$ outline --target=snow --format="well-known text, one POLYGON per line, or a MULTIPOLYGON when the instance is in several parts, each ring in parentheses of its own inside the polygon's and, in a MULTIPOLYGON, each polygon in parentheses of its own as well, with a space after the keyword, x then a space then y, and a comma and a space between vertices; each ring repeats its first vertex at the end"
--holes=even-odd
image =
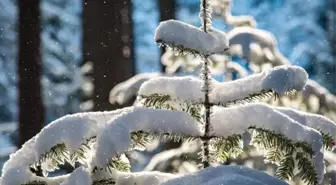
POLYGON ((201 136, 202 134, 200 126, 192 117, 187 114, 183 112, 167 110, 153 109, 147 108, 135 107, 132 111, 120 115, 111 121, 98 136, 97 141, 95 146, 96 152, 92 162, 92 166, 105 167, 111 157, 116 156, 131 148, 131 133, 139 131, 164 134, 165 133, 174 133, 178 135, 181 134, 187 136, 201 136), (121 141, 120 138, 124 138, 121 141))
POLYGON ((161 43, 167 44, 173 46, 182 46, 187 49, 195 50, 203 54, 208 55, 223 52, 228 49, 229 44, 228 40, 227 35, 223 32, 214 28, 209 29, 207 33, 196 27, 179 21, 173 20, 169 20, 160 23, 155 32, 154 38, 156 42, 161 43))
MULTIPOLYGON (((268 71, 257 74, 251 75, 247 77, 233 81, 227 82, 218 82, 213 79, 211 81, 211 89, 209 97, 211 103, 225 103, 236 100, 240 100, 253 94, 261 93, 262 90, 272 90, 278 94, 283 95, 287 92, 292 90, 301 91, 305 86, 308 76, 302 67, 295 66, 277 66, 268 71)), ((160 77, 158 78, 152 79, 144 83, 140 88, 139 95, 148 96, 155 93, 163 95, 168 95, 173 98, 185 100, 185 101, 200 102, 204 102, 204 94, 201 90, 202 81, 196 78, 190 77, 160 77)))
POLYGON ((141 185, 158 185, 170 179, 175 178, 179 175, 176 175, 167 173, 157 172, 153 171, 155 172, 143 172, 133 173, 117 172, 116 180, 116 184, 119 185, 134 185, 132 184, 141 185))
POLYGON ((36 140, 36 157, 38 158, 40 155, 50 151, 51 147, 55 146, 59 143, 63 143, 66 145, 68 150, 72 153, 76 151, 81 145, 81 144, 86 142, 86 140, 98 134, 98 124, 92 120, 85 117, 78 115, 75 116, 67 116, 59 119, 53 122, 47 126, 37 135, 36 140))
POLYGON ((261 88, 264 89, 271 89, 281 95, 285 94, 285 92, 292 90, 300 91, 304 88, 306 84, 308 79, 308 75, 304 69, 298 66, 279 66, 271 69, 265 76, 262 80, 261 84, 261 88))
POLYGON ((330 134, 336 142, 336 125, 334 122, 327 118, 323 116, 315 114, 308 113, 297 110, 291 108, 281 107, 277 107, 276 110, 282 113, 287 115, 301 124, 306 126, 311 127, 317 130, 321 130, 322 132, 330 134))
POLYGON ((277 46, 277 42, 275 37, 269 32, 267 32, 267 31, 249 27, 236 27, 228 32, 228 37, 230 42, 230 47, 234 45, 242 45, 243 49, 243 56, 247 58, 248 54, 249 44, 254 43, 258 43, 261 47, 274 48, 277 46))
POLYGON ((111 91, 109 97, 109 102, 112 104, 117 103, 120 105, 122 105, 128 102, 132 97, 136 95, 140 87, 145 81, 164 75, 165 74, 159 73, 142 73, 136 75, 129 79, 123 82, 116 85, 111 91))
POLYGON ((77 150, 81 145, 81 144, 86 142, 86 140, 98 135, 99 132, 110 119, 119 114, 126 111, 130 110, 129 108, 125 108, 114 111, 108 112, 97 112, 79 113, 71 115, 68 115, 54 121, 42 129, 40 133, 36 136, 36 158, 45 153, 51 150, 51 148, 59 143, 64 143, 69 151, 71 153, 77 150))
POLYGON ((277 185, 288 185, 288 184, 280 180, 265 173, 256 170, 241 166, 220 166, 218 167, 213 167, 207 168, 197 172, 184 176, 172 179, 162 184, 163 185, 201 185, 199 184, 206 185, 239 185, 270 185, 268 184, 277 185))
POLYGON ((315 154, 313 158, 316 171, 318 175, 319 181, 323 179, 323 175, 325 171, 325 167, 323 159, 324 153, 323 155, 322 146, 323 143, 321 134, 317 130, 303 125, 286 115, 265 104, 250 104, 237 107, 224 108, 222 107, 214 107, 211 119, 212 126, 211 135, 218 136, 228 137, 234 134, 243 134, 251 126, 255 126, 258 128, 262 128, 274 131, 281 134, 285 136, 289 139, 293 141, 306 142, 310 143, 315 154))
POLYGON ((11 168, 4 173, 3 174, 3 175, 0 182, 1 185, 18 185, 27 183, 31 178, 32 180, 33 175, 30 171, 25 168, 21 166, 22 167, 11 168))
POLYGON ((92 180, 88 171, 85 170, 84 167, 79 167, 71 173, 71 174, 66 181, 60 184, 61 185, 90 185, 92 184, 92 180))
POLYGON ((141 86, 138 93, 143 96, 149 96, 153 94, 168 95, 174 98, 179 98, 188 101, 203 102, 204 100, 204 94, 201 90, 202 81, 195 77, 157 77, 159 78, 152 79, 144 83, 141 86))
POLYGON ((274 66, 281 65, 287 65, 291 64, 286 57, 284 57, 278 49, 277 41, 273 34, 265 30, 258 29, 244 26, 245 27, 237 27, 233 29, 228 32, 230 47, 241 46, 241 53, 233 51, 232 55, 233 54, 240 56, 246 59, 251 59, 252 56, 255 61, 261 62, 260 58, 256 60, 256 54, 258 54, 264 58, 265 56, 274 66), (262 53, 262 55, 259 54, 262 53))

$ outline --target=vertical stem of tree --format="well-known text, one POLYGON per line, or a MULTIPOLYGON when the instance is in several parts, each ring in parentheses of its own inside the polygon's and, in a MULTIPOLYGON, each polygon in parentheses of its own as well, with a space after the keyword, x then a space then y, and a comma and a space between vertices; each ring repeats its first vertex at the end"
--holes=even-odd
MULTIPOLYGON (((210 89, 209 85, 210 83, 210 79, 209 74, 210 76, 209 61, 208 56, 206 56, 204 60, 204 61, 202 69, 201 78, 203 81, 202 90, 205 94, 205 99, 204 103, 205 109, 205 130, 204 135, 202 138, 202 162, 203 168, 205 168, 209 167, 210 157, 209 143, 210 139, 209 137, 210 127, 210 123, 211 107, 209 99, 209 93, 210 89)), ((210 9, 208 2, 205 0, 201 0, 201 11, 200 16, 202 23, 202 25, 204 32, 207 32, 209 27, 211 26, 211 17, 207 17, 211 14, 210 9)))
POLYGON ((205 99, 204 103, 205 109, 205 130, 204 135, 202 139, 202 162, 203 168, 205 168, 209 167, 210 155, 209 147, 209 143, 210 137, 209 138, 210 127, 210 123, 211 107, 209 99, 209 81, 210 83, 209 74, 209 69, 208 67, 209 59, 207 58, 206 57, 203 66, 203 70, 201 71, 205 71, 203 75, 203 88, 205 95, 205 99))

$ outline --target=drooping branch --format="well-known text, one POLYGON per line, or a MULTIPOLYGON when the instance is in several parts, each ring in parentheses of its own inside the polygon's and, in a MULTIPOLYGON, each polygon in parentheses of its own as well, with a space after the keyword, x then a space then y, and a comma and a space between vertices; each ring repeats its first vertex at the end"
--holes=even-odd
MULTIPOLYGON (((253 130, 255 134, 251 142, 260 146, 268 151, 267 155, 268 155, 267 159, 276 163, 286 165, 280 162, 287 155, 293 154, 292 156, 297 160, 299 165, 297 166, 300 172, 304 174, 303 179, 308 180, 311 184, 316 184, 322 180, 325 167, 324 165, 322 148, 323 142, 322 135, 316 130, 303 125, 284 114, 276 110, 265 104, 250 104, 238 107, 222 108, 218 107, 214 109, 213 115, 211 118, 212 128, 212 136, 223 137, 228 137, 234 134, 242 134, 248 130, 253 130), (310 169, 309 172, 304 170, 310 169), (304 151, 304 155, 300 154, 304 151)), ((286 168, 286 172, 280 174, 288 174, 281 177, 282 178, 288 178, 287 175, 293 173, 292 168, 286 168)))
POLYGON ((323 141, 325 149, 329 150, 333 150, 335 146, 336 136, 336 124, 332 121, 329 119, 325 117, 320 115, 303 112, 301 111, 283 107, 278 107, 274 109, 288 116, 297 121, 301 124, 315 129, 321 132, 321 133, 323 137, 323 141))
POLYGON ((137 107, 130 112, 121 115, 117 118, 111 121, 98 136, 96 145, 96 149, 91 166, 96 166, 103 169, 110 161, 111 157, 117 156, 132 147, 132 142, 131 133, 140 131, 150 133, 176 135, 183 135, 186 137, 200 137, 202 134, 199 124, 186 113, 177 111, 153 109, 137 107), (118 139, 123 137, 123 140, 118 139))
POLYGON ((48 182, 48 178, 39 177, 32 173, 29 169, 39 166, 39 169, 46 173, 51 170, 57 169, 59 164, 66 162, 72 164, 76 161, 83 162, 87 162, 84 155, 86 151, 90 149, 91 143, 107 122, 115 116, 123 112, 127 112, 131 109, 129 108, 122 109, 108 112, 96 112, 80 113, 72 115, 68 115, 54 121, 47 126, 37 135, 23 145, 21 149, 9 157, 11 158, 4 164, 1 185, 22 184, 35 181, 37 182, 44 181, 48 182), (16 177, 15 173, 21 173, 16 177))
MULTIPOLYGON (((285 95, 294 91, 301 91, 304 87, 307 81, 308 77, 307 73, 301 67, 293 66, 279 66, 262 73, 251 75, 245 78, 227 82, 218 82, 211 78, 211 88, 212 90, 209 94, 209 100, 211 104, 217 105, 228 106, 234 104, 239 104, 248 102, 252 102, 263 96, 276 95, 285 95)), ((148 97, 154 94, 163 95, 167 95, 172 99, 178 99, 203 104, 205 100, 204 94, 201 89, 202 81, 195 78, 187 77, 173 77, 169 78, 165 77, 160 77, 158 78, 149 80, 142 85, 138 92, 140 96, 148 97), (183 90, 188 88, 188 91, 183 90)))
POLYGON ((284 57, 279 50, 277 45, 277 41, 274 35, 267 31, 249 27, 238 27, 228 32, 228 36, 230 44, 230 48, 238 45, 242 50, 237 53, 230 51, 231 55, 241 57, 251 62, 251 45, 256 44, 260 47, 261 55, 263 58, 259 58, 258 61, 253 62, 259 63, 263 63, 267 61, 271 62, 274 66, 283 65, 289 65, 291 64, 286 57, 284 57))

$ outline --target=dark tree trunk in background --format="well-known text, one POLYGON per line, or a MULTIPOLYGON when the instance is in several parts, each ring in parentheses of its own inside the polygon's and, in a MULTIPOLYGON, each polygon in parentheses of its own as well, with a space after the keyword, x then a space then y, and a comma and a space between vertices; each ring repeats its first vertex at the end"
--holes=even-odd
POLYGON ((110 90, 117 84, 125 80, 134 75, 135 68, 133 63, 134 59, 133 54, 133 34, 131 12, 132 14, 132 5, 131 0, 84 0, 83 11, 83 46, 84 62, 89 61, 93 63, 93 80, 94 89, 93 98, 95 111, 108 110, 116 108, 118 107, 115 105, 111 105, 108 100, 110 90))
MULTIPOLYGON (((160 21, 164 21, 166 20, 173 19, 175 18, 175 14, 176 4, 175 0, 158 0, 159 7, 160 11, 160 21)), ((161 64, 161 72, 165 72, 165 66, 161 64)), ((161 54, 165 53, 166 50, 163 46, 161 49, 161 54)))
POLYGON ((20 0, 19 3, 19 56, 18 60, 19 76, 19 135, 20 139, 19 144, 21 145, 39 132, 43 126, 44 118, 44 111, 41 90, 41 71, 40 40, 40 0, 20 0))

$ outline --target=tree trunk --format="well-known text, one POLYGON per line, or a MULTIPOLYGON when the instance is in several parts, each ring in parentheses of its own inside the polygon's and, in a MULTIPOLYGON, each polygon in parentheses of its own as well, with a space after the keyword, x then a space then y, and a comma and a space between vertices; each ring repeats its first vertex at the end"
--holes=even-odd
MULTIPOLYGON (((170 20, 171 19, 175 19, 175 14, 176 4, 175 0, 158 0, 159 4, 160 14, 160 21, 170 20)), ((161 72, 165 73, 165 66, 161 64, 161 72)), ((161 55, 165 53, 166 49, 163 47, 161 47, 161 55)))
POLYGON ((110 90, 117 84, 125 80, 134 75, 135 72, 133 52, 133 41, 131 13, 132 11, 132 4, 131 0, 115 0, 111 1, 95 0, 84 0, 83 11, 83 45, 84 61, 91 61, 93 64, 93 73, 92 75, 94 87, 93 99, 95 111, 110 110, 118 107, 115 105, 111 105, 108 100, 110 90))
POLYGON ((40 41, 40 0, 21 0, 19 3, 19 59, 18 63, 19 73, 19 129, 20 145, 24 144, 28 140, 38 133, 42 128, 44 120, 44 111, 41 90, 41 68, 40 41))

